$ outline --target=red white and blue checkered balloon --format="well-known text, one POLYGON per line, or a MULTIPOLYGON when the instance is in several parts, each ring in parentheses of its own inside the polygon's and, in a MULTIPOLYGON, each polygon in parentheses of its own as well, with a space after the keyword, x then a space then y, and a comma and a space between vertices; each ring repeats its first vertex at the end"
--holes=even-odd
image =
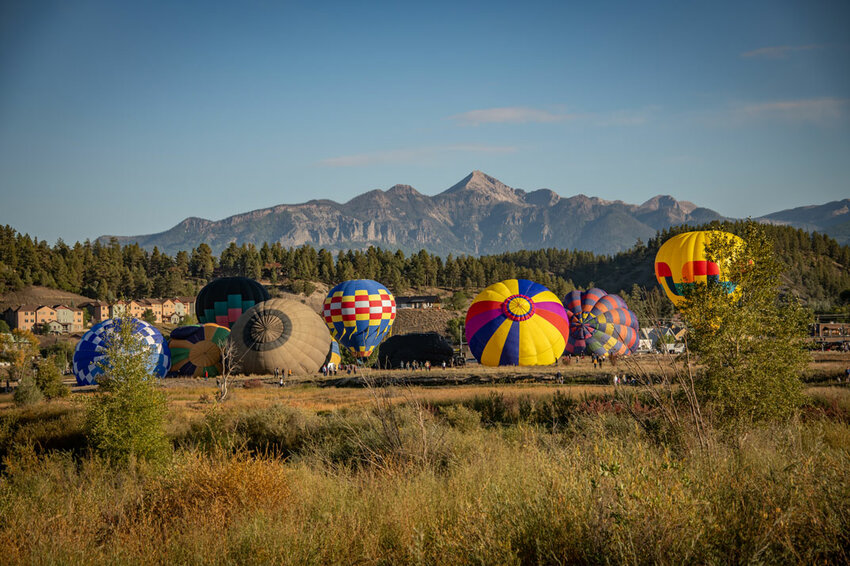
MULTIPOLYGON (((78 385, 93 385, 97 383, 97 377, 104 373, 103 366, 109 363, 106 351, 111 339, 119 330, 123 319, 110 319, 97 324, 85 333, 76 347, 73 359, 73 369, 78 385)), ((151 374, 163 378, 171 367, 171 357, 169 348, 160 331, 146 322, 133 318, 128 320, 133 326, 133 335, 141 340, 150 350, 148 361, 148 368, 151 374)))
POLYGON ((334 339, 349 350, 355 357, 362 358, 368 357, 373 351, 390 333, 396 314, 396 305, 392 293, 383 285, 373 280, 361 279, 345 281, 339 284, 329 291, 324 303, 323 317, 334 339))

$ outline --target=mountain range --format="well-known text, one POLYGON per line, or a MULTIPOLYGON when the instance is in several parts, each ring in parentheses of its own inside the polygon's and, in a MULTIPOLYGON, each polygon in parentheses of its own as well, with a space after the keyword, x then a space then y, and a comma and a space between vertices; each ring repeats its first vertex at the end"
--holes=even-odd
MULTIPOLYGON (((190 217, 168 230, 157 234, 115 237, 123 244, 135 242, 147 249, 155 248, 172 255, 181 250, 191 250, 205 241, 217 255, 230 244, 279 242, 286 247, 308 244, 333 251, 365 248, 372 245, 411 253, 423 248, 438 255, 484 255, 524 249, 556 248, 585 250, 600 254, 612 254, 632 247, 639 238, 645 241, 662 229, 681 224, 697 225, 724 218, 718 212, 661 194, 639 205, 579 195, 565 198, 546 188, 530 192, 512 188, 480 171, 474 171, 454 185, 436 196, 425 195, 408 185, 396 185, 385 191, 375 190, 364 193, 342 204, 329 200, 313 200, 300 204, 284 204, 234 215, 219 221, 190 217)), ((844 243, 850 242, 850 198, 837 202, 777 212, 758 219, 767 222, 829 233, 844 243)), ((101 236, 98 240, 107 241, 113 236, 101 236)))

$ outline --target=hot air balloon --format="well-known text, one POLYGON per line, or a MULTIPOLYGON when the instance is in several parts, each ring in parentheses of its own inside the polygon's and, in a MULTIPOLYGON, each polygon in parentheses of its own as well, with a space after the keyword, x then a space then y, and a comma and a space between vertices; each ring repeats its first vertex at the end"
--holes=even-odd
POLYGON ((658 281, 671 301, 678 307, 684 300, 685 289, 696 284, 712 282, 722 285, 728 293, 733 293, 736 286, 725 277, 721 266, 706 259, 705 244, 715 238, 723 238, 737 247, 743 245, 743 239, 730 233, 719 231, 695 231, 677 235, 667 240, 658 251, 655 262, 655 274, 658 281))
POLYGON ((230 329, 221 325, 209 324, 184 326, 174 329, 171 333, 168 343, 171 354, 172 366, 168 376, 218 376, 222 371, 222 350, 230 336, 230 329))
POLYGON ((396 315, 396 307, 393 295, 381 284, 372 280, 361 279, 345 281, 339 284, 329 291, 324 303, 323 317, 333 337, 357 358, 369 357, 373 351, 389 334, 396 315))
POLYGON ((569 318, 570 332, 565 351, 571 354, 579 354, 585 352, 601 356, 608 354, 625 355, 635 350, 639 342, 639 327, 636 315, 628 308, 624 300, 616 295, 609 295, 603 289, 593 288, 586 291, 575 290, 567 294, 563 303, 569 318))
POLYGON ((124 320, 133 325, 133 335, 150 348, 150 352, 148 360, 148 368, 152 375, 159 377, 165 376, 171 365, 170 351, 161 333, 147 322, 132 318, 130 319, 111 319, 98 323, 85 333, 76 347, 73 359, 73 369, 78 385, 92 385, 97 383, 97 376, 103 374, 102 365, 109 362, 106 351, 112 337, 119 331, 124 320))
POLYGON ((195 310, 199 323, 214 323, 231 328, 241 315, 245 311, 258 303, 270 299, 269 294, 263 286, 255 280, 245 277, 227 277, 214 280, 207 284, 198 294, 195 305, 195 310))
POLYGON ((325 360, 331 345, 331 337, 321 317, 309 307, 299 302, 281 299, 273 299, 259 303, 243 314, 232 328, 231 339, 236 348, 235 359, 244 374, 272 374, 275 369, 290 370, 295 374, 316 373, 325 360))
POLYGON ((332 339, 329 352, 325 360, 325 364, 333 364, 338 367, 342 360, 341 355, 340 347, 337 341, 332 339))
POLYGON ((519 279, 509 279, 492 285, 483 290, 472 302, 466 316, 466 334, 470 350, 480 363, 488 366, 515 365, 552 365, 563 354, 569 331, 567 315, 559 298, 544 286, 529 280, 519 279))

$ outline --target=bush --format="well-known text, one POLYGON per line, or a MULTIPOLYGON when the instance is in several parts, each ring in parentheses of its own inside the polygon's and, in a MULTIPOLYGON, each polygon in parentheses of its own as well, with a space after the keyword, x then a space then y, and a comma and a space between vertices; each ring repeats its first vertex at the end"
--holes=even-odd
POLYGON ((481 422, 488 426, 493 426, 499 424, 508 424, 514 421, 509 408, 502 394, 494 391, 493 391, 486 397, 475 397, 468 404, 469 408, 476 411, 480 414, 481 422))
POLYGON ((107 364, 101 366, 105 373, 99 377, 101 391, 92 399, 87 408, 86 423, 87 438, 94 449, 111 460, 123 463, 132 457, 155 461, 164 459, 170 451, 170 445, 166 437, 164 428, 167 404, 164 394, 157 389, 156 379, 149 371, 149 347, 133 333, 134 325, 131 318, 125 317, 115 332, 107 338, 106 347, 107 364))
POLYGON ((452 427, 461 432, 468 432, 476 429, 480 427, 481 419, 479 413, 462 405, 450 405, 442 408, 441 413, 446 422, 452 427))
POLYGON ((43 359, 38 362, 36 371, 35 382, 46 398, 51 399, 68 396, 70 392, 69 388, 62 383, 62 376, 57 366, 56 361, 52 355, 49 359, 43 359))
POLYGON ((544 403, 538 411, 537 415, 539 424, 553 428, 562 427, 572 420, 575 414, 578 405, 577 401, 572 398, 565 395, 560 391, 556 390, 551 400, 544 403))
POLYGON ((298 451, 305 439, 306 420, 302 412, 296 409, 280 405, 251 410, 239 416, 236 422, 235 430, 246 449, 259 453, 272 453, 278 455, 288 456, 298 451))
POLYGON ((40 402, 44 399, 44 395, 37 385, 33 376, 29 373, 22 376, 13 394, 14 403, 18 406, 27 406, 36 404, 40 402))
POLYGON ((699 285, 685 290, 686 299, 680 309, 689 324, 688 346, 703 368, 697 391, 704 400, 709 401, 723 423, 745 425, 753 422, 788 419, 801 406, 803 402, 801 377, 810 359, 804 348, 811 314, 792 297, 780 297, 782 267, 775 254, 775 243, 769 239, 763 227, 749 220, 745 226, 744 243, 740 245, 721 236, 714 237, 706 246, 706 257, 725 267, 726 275, 737 291, 727 296, 727 287, 717 284, 699 285))

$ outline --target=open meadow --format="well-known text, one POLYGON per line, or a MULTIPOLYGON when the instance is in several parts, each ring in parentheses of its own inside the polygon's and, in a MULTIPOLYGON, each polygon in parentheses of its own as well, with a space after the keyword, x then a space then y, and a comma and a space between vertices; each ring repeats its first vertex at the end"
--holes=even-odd
MULTIPOLYGON (((702 442, 687 428, 671 428, 638 388, 602 384, 614 368, 586 366, 489 370, 472 366, 427 372, 371 372, 371 382, 405 377, 409 384, 384 387, 324 387, 314 379, 298 378, 281 388, 270 378, 239 380, 225 404, 214 403, 215 380, 167 380, 161 389, 168 399, 167 434, 171 447, 164 461, 115 463, 91 452, 85 433, 85 407, 95 395, 80 389, 69 397, 22 408, 12 407, 8 394, 0 397, 0 555, 3 563, 375 564, 848 563, 850 552, 850 388, 833 380, 806 387, 807 406, 791 421, 731 431, 714 422, 702 442), (439 378, 456 384, 416 385, 418 380, 439 378), (555 382, 559 369, 568 383, 555 382)), ((849 359, 830 355, 813 360, 811 374, 838 371, 849 359)))

